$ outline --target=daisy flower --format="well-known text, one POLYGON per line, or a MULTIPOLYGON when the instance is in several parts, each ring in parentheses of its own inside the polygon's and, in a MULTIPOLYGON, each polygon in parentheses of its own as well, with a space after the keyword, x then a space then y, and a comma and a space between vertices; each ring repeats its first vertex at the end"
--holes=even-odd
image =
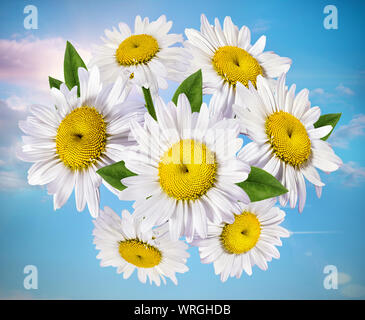
POLYGON ((89 72, 81 67, 78 71, 80 84, 80 98, 77 97, 77 86, 70 91, 62 84, 60 90, 52 87, 51 91, 55 105, 48 107, 40 105, 33 105, 30 110, 32 114, 24 121, 19 121, 19 127, 28 136, 23 136, 23 145, 18 154, 19 159, 34 163, 28 171, 28 182, 32 185, 47 185, 48 193, 54 195, 54 210, 59 209, 66 203, 74 188, 77 211, 83 211, 87 203, 91 216, 96 217, 99 211, 99 187, 103 179, 96 173, 97 169, 121 159, 123 152, 123 145, 128 145, 132 143, 128 138, 130 120, 143 122, 144 106, 143 102, 130 101, 122 103, 125 97, 124 88, 126 83, 121 78, 112 86, 102 88, 98 69, 94 67, 89 72))
POLYGON ((166 284, 165 276, 169 278, 177 285, 176 272, 183 273, 189 271, 185 263, 190 254, 186 251, 188 247, 183 241, 171 241, 167 230, 169 229, 164 226, 146 231, 142 233, 140 227, 140 223, 126 210, 122 211, 122 217, 118 216, 110 207, 105 207, 98 217, 94 222, 95 227, 93 231, 95 248, 100 251, 97 257, 101 262, 101 267, 110 266, 116 267, 118 273, 123 273, 123 279, 129 278, 136 268, 138 272, 138 278, 142 283, 146 283, 147 277, 159 287, 161 280, 166 284))
POLYGON ((276 199, 270 199, 253 203, 247 205, 240 203, 240 211, 235 216, 234 223, 209 224, 208 229, 208 236, 204 239, 196 238, 192 243, 193 246, 198 246, 202 263, 214 263, 215 274, 220 274, 221 281, 225 282, 229 276, 233 277, 240 278, 243 270, 250 276, 252 273, 252 266, 257 265, 260 269, 265 270, 268 268, 267 262, 274 258, 278 259, 280 254, 276 247, 282 245, 280 237, 288 237, 290 232, 278 225, 284 221, 285 212, 274 206, 276 199))
POLYGON ((278 77, 284 72, 289 70, 291 63, 291 59, 285 57, 281 57, 271 51, 264 52, 266 41, 266 36, 261 36, 254 45, 251 45, 251 36, 250 29, 244 26, 240 29, 232 23, 231 17, 226 17, 222 28, 218 19, 215 19, 215 26, 210 25, 205 15, 201 14, 201 28, 200 32, 194 29, 185 29, 185 33, 188 39, 184 44, 190 51, 193 56, 192 67, 193 70, 202 69, 204 94, 213 94, 212 99, 216 99, 220 101, 217 105, 221 109, 215 112, 222 112, 224 116, 231 118, 233 116, 232 111, 232 105, 234 102, 236 92, 235 88, 237 83, 241 83, 247 87, 250 81, 256 86, 257 75, 261 75, 269 79, 278 77))
POLYGON ((237 87, 237 94, 238 98, 233 108, 252 142, 247 144, 240 152, 239 157, 250 164, 264 169, 277 178, 290 191, 280 197, 280 205, 285 206, 289 200, 290 207, 294 208, 299 197, 299 212, 303 211, 306 198, 306 185, 304 177, 316 187, 317 196, 320 197, 322 188, 324 184, 321 180, 316 168, 320 169, 325 172, 332 172, 338 169, 342 163, 341 159, 336 155, 328 142, 320 140, 332 131, 332 126, 329 125, 314 129, 314 123, 319 119, 321 111, 319 107, 311 107, 308 98, 308 90, 304 89, 295 96, 295 84, 287 91, 285 84, 285 73, 278 80, 276 89, 271 88, 265 78, 259 76, 257 82, 257 91, 251 84, 249 89, 241 85, 237 87))
POLYGON ((243 142, 239 137, 239 126, 237 120, 219 120, 210 116, 207 105, 203 104, 199 113, 192 113, 189 101, 184 93, 178 97, 177 107, 171 102, 166 105, 159 97, 155 99, 157 122, 147 113, 144 127, 133 121, 131 125, 131 132, 138 144, 127 151, 125 161, 126 167, 138 175, 125 178, 121 181, 127 188, 119 193, 119 199, 124 200, 136 200, 134 216, 143 218, 142 227, 148 229, 155 225, 160 225, 168 220, 171 236, 174 240, 184 235, 191 240, 195 232, 202 236, 206 235, 208 221, 232 220, 236 200, 249 202, 248 196, 236 183, 246 180, 251 168, 244 162, 238 159, 236 155, 243 142))
POLYGON ((168 33, 172 26, 172 21, 166 21, 166 17, 162 15, 157 20, 150 23, 148 18, 141 19, 140 15, 135 18, 134 34, 130 29, 125 23, 119 23, 119 30, 113 28, 113 31, 105 30, 106 39, 102 38, 105 44, 101 46, 96 47, 91 63, 97 65, 100 69, 102 79, 107 82, 114 81, 118 76, 122 76, 140 87, 150 88, 153 93, 157 93, 158 88, 165 89, 168 87, 166 79, 177 81, 183 80, 184 72, 187 68, 186 61, 188 61, 184 47, 170 47, 173 45, 183 41, 182 34, 170 34, 168 33))

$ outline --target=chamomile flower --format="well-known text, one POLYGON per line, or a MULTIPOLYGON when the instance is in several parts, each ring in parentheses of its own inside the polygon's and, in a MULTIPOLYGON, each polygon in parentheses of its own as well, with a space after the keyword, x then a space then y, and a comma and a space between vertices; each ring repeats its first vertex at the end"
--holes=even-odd
POLYGON ((28 172, 28 182, 32 185, 47 185, 48 193, 53 195, 54 205, 55 210, 60 208, 66 203, 74 188, 77 211, 82 211, 87 203, 90 214, 95 218, 99 213, 99 187, 102 181, 101 177, 95 173, 97 169, 121 159, 123 152, 123 147, 132 143, 129 139, 129 121, 132 119, 138 122, 143 122, 144 106, 143 102, 130 101, 122 103, 125 98, 125 81, 119 78, 114 85, 102 88, 98 69, 94 67, 89 72, 82 68, 78 70, 80 85, 80 98, 77 97, 77 86, 70 91, 62 84, 60 90, 52 88, 51 93, 54 98, 54 105, 49 107, 38 105, 32 106, 30 110, 32 114, 24 121, 19 121, 19 127, 28 136, 23 136, 24 144, 18 154, 19 159, 34 163, 28 172))
POLYGON ((189 271, 185 263, 190 254, 186 251, 188 247, 183 241, 171 241, 166 226, 166 225, 143 232, 141 232, 140 225, 140 221, 136 220, 127 210, 124 210, 121 217, 108 207, 105 207, 98 217, 94 222, 95 227, 93 232, 96 249, 100 251, 96 258, 101 259, 101 266, 111 266, 116 267, 118 273, 123 273, 123 279, 129 278, 136 268, 138 273, 138 278, 142 283, 146 283, 147 278, 159 286, 162 280, 166 284, 165 276, 169 278, 177 285, 176 272, 183 273, 189 271))
POLYGON ((206 239, 196 238, 192 243, 193 246, 198 246, 202 263, 214 263, 215 274, 220 274, 221 281, 225 282, 229 276, 240 278, 243 270, 250 276, 252 273, 252 268, 255 264, 264 271, 268 268, 267 262, 274 258, 278 259, 280 254, 276 247, 282 245, 280 237, 289 237, 289 232, 279 225, 284 220, 285 212, 274 206, 276 199, 269 199, 263 201, 252 203, 248 205, 240 203, 240 211, 235 214, 235 218, 234 223, 209 224, 208 229, 208 235, 206 239))
POLYGON ((167 79, 177 81, 182 80, 189 61, 183 47, 173 47, 171 46, 182 41, 182 35, 168 33, 172 26, 172 21, 166 21, 166 17, 162 15, 156 21, 150 22, 147 17, 142 20, 139 15, 135 19, 134 33, 130 30, 129 26, 124 23, 119 23, 119 29, 105 30, 106 39, 102 38, 105 44, 101 46, 96 47, 91 63, 97 65, 100 69, 102 79, 107 82, 114 81, 118 76, 122 76, 140 87, 150 88, 153 94, 157 92, 159 88, 164 89, 168 88, 167 79))
POLYGON ((207 230, 207 221, 213 221, 232 220, 237 200, 249 202, 248 196, 236 183, 246 180, 251 168, 244 162, 238 159, 236 155, 243 142, 239 137, 239 126, 237 120, 220 120, 211 116, 206 104, 202 105, 199 113, 192 113, 189 101, 185 95, 181 93, 176 106, 171 102, 166 105, 159 96, 155 101, 157 121, 146 113, 144 128, 136 122, 131 122, 131 132, 138 144, 127 151, 125 161, 126 167, 137 175, 120 180, 127 188, 119 193, 119 199, 124 200, 135 200, 135 217, 143 218, 142 227, 148 229, 155 225, 159 225, 168 221, 171 237, 176 240, 181 236, 186 236, 190 241, 195 233, 205 237, 207 230))
POLYGON ((201 14, 201 28, 200 32, 194 29, 186 29, 185 32, 188 39, 184 44, 190 51, 193 57, 191 66, 192 70, 202 69, 204 93, 213 94, 212 99, 217 99, 220 110, 214 112, 220 112, 227 117, 232 117, 232 105, 234 102, 236 92, 235 88, 237 83, 241 83, 247 87, 249 82, 256 84, 257 76, 261 75, 269 79, 278 77, 284 72, 289 70, 291 63, 291 59, 285 57, 281 57, 271 51, 264 51, 266 43, 266 36, 261 36, 254 45, 251 45, 251 36, 250 29, 244 26, 240 29, 232 23, 231 17, 226 17, 222 28, 218 19, 216 17, 214 26, 210 25, 204 14, 201 14))
POLYGON ((335 154, 329 143, 320 139, 330 133, 333 127, 329 125, 314 129, 314 123, 319 119, 321 111, 318 106, 311 107, 308 98, 308 90, 304 89, 295 96, 295 85, 292 85, 288 91, 285 85, 285 74, 283 74, 278 81, 275 89, 269 86, 268 81, 259 75, 257 82, 257 91, 251 84, 249 89, 241 85, 237 87, 238 99, 233 107, 244 129, 253 141, 240 150, 239 157, 250 164, 264 169, 277 178, 290 192, 280 196, 280 203, 283 207, 289 202, 291 207, 294 208, 299 197, 299 212, 303 211, 306 199, 306 185, 304 177, 311 183, 315 185, 317 196, 320 197, 322 188, 324 184, 321 180, 316 168, 326 172, 332 172, 338 169, 342 163, 341 159, 335 154))

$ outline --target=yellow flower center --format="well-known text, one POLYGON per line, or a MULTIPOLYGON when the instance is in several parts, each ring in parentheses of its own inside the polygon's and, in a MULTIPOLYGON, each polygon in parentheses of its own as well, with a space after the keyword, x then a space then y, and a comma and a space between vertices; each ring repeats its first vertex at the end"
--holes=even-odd
POLYGON ((162 256, 160 250, 153 246, 147 243, 142 242, 138 239, 132 239, 128 240, 122 241, 119 244, 119 253, 122 258, 128 262, 140 268, 152 268, 156 266, 161 262, 162 256))
POLYGON ((282 111, 278 111, 269 116, 266 121, 266 132, 270 142, 272 149, 278 158, 287 163, 295 167, 297 167, 306 162, 310 156, 311 152, 311 142, 304 126, 298 119, 289 113, 282 111))
POLYGON ((241 48, 233 46, 223 46, 218 49, 215 53, 212 60, 213 65, 217 73, 226 81, 231 85, 235 86, 237 82, 240 82, 247 87, 250 80, 256 88, 256 80, 257 76, 263 74, 262 68, 256 59, 251 56, 248 52, 241 48))
POLYGON ((102 115, 93 107, 83 106, 74 110, 65 117, 60 124, 57 131, 56 142, 56 151, 60 158, 66 166, 74 170, 86 168, 97 161, 105 150, 107 133, 106 135, 106 124, 102 115))
POLYGON ((226 224, 223 228, 222 232, 220 236, 220 240, 223 247, 228 253, 233 254, 241 254, 247 252, 253 248, 256 244, 259 238, 261 231, 260 223, 258 219, 255 214, 248 212, 244 211, 241 215, 235 215, 235 221, 231 224, 226 224))
POLYGON ((196 200, 205 194, 213 185, 215 181, 217 166, 215 155, 203 144, 193 140, 188 139, 180 141, 172 146, 169 150, 165 152, 159 164, 159 170, 160 184, 162 188, 169 196, 179 200, 196 200))
POLYGON ((156 39, 150 35, 144 34, 140 34, 138 35, 133 35, 127 38, 121 43, 116 51, 116 58, 118 63, 123 66, 128 66, 140 64, 144 63, 145 64, 149 62, 156 55, 159 50, 159 46, 156 39))

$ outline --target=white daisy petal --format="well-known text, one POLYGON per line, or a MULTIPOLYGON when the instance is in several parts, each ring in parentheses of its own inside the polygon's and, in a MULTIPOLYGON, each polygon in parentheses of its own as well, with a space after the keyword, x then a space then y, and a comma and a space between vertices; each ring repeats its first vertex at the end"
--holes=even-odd
POLYGON ((75 195, 76 207, 79 212, 83 211, 85 207, 86 203, 86 201, 84 189, 84 176, 83 178, 84 172, 82 171, 77 171, 76 175, 75 176, 75 195))
POLYGON ((251 45, 251 34, 249 29, 245 25, 240 29, 232 22, 231 17, 225 17, 223 24, 223 29, 218 19, 216 18, 214 27, 210 25, 205 15, 201 15, 201 30, 188 29, 184 30, 188 40, 184 42, 184 46, 193 58, 188 74, 190 74, 201 68, 203 76, 203 89, 204 93, 213 95, 210 101, 220 101, 213 106, 219 107, 219 110, 214 110, 215 113, 228 117, 233 117, 232 105, 234 104, 237 97, 236 92, 237 85, 242 84, 248 88, 251 83, 256 84, 257 76, 262 75, 270 79, 275 78, 288 71, 291 64, 291 59, 281 57, 271 52, 263 52, 266 44, 266 36, 261 36, 254 45, 251 45))
POLYGON ((207 106, 203 105, 200 114, 192 113, 188 98, 183 94, 178 97, 177 107, 171 103, 166 105, 159 96, 155 98, 155 107, 158 122, 148 116, 143 127, 137 123, 131 121, 131 132, 138 145, 126 148, 123 152, 128 156, 124 157, 126 167, 139 175, 132 177, 128 177, 120 181, 128 188, 118 193, 120 199, 127 200, 135 200, 135 217, 143 218, 142 227, 146 229, 168 221, 171 236, 174 240, 181 236, 185 236, 189 242, 197 234, 204 235, 207 231, 207 220, 216 221, 229 221, 233 219, 233 213, 228 213, 227 208, 234 212, 238 201, 249 203, 248 195, 235 184, 246 180, 250 170, 250 166, 242 160, 237 159, 237 152, 241 147, 243 141, 239 137, 239 127, 237 121, 232 119, 223 119, 211 114, 207 106))
POLYGON ((257 90, 252 86, 248 89, 237 86, 238 94, 234 108, 241 126, 241 130, 249 136, 252 141, 242 148, 238 155, 240 159, 245 161, 251 165, 260 167, 272 174, 288 189, 288 193, 284 194, 279 197, 280 204, 285 207, 288 202, 292 208, 296 206, 299 198, 298 211, 302 212, 304 208, 306 195, 306 187, 304 177, 310 182, 316 186, 316 191, 319 196, 325 183, 322 183, 316 168, 328 173, 336 170, 342 165, 342 161, 333 151, 329 143, 320 140, 331 132, 333 126, 329 125, 317 128, 312 127, 320 116, 320 107, 311 107, 308 98, 308 90, 304 89, 295 96, 295 85, 292 85, 288 91, 285 85, 285 75, 282 74, 276 85, 272 86, 267 79, 261 76, 257 76, 257 90))
POLYGON ((324 137, 330 133, 332 129, 333 129, 331 125, 328 125, 314 129, 308 130, 308 132, 312 139, 319 139, 324 137))
POLYGON ((250 47, 249 53, 254 56, 256 56, 262 53, 265 47, 266 43, 266 36, 261 36, 251 48, 250 47))
POLYGON ((80 98, 77 98, 77 86, 70 90, 63 84, 60 89, 52 88, 51 92, 55 100, 55 106, 46 107, 37 105, 31 107, 31 111, 33 115, 28 117, 26 121, 19 121, 19 127, 28 135, 23 138, 24 144, 18 154, 20 159, 34 163, 28 172, 28 182, 33 185, 47 185, 48 193, 54 195, 54 208, 59 209, 66 203, 75 186, 75 193, 76 209, 81 212, 87 204, 91 215, 95 218, 99 211, 99 187, 102 181, 100 176, 96 174, 96 170, 115 161, 120 161, 124 155, 121 140, 131 146, 129 139, 129 121, 143 123, 144 116, 141 110, 143 103, 124 106, 123 99, 127 96, 123 90, 125 80, 118 80, 116 84, 103 91, 97 66, 88 70, 79 67, 80 98), (115 129, 116 123, 123 128, 115 129), (109 114, 113 114, 113 120, 110 119, 109 114), (108 130, 109 123, 112 130, 108 130))
POLYGON ((200 257, 203 263, 214 263, 215 274, 220 275, 222 282, 225 282, 229 276, 239 278, 244 270, 250 276, 252 273, 252 266, 256 265, 265 271, 268 267, 268 262, 274 258, 279 259, 280 254, 275 246, 281 245, 280 237, 287 237, 290 233, 286 230, 278 225, 284 220, 285 213, 277 207, 274 207, 275 203, 275 198, 263 201, 252 203, 247 205, 241 204, 241 213, 236 214, 234 222, 230 223, 225 222, 208 224, 208 233, 206 238, 196 237, 191 244, 199 248, 200 257))
POLYGON ((177 285, 176 273, 183 273, 189 270, 185 265, 186 259, 189 255, 186 251, 187 247, 182 241, 176 240, 171 240, 162 233, 148 231, 141 234, 140 220, 136 219, 125 210, 121 217, 114 213, 111 209, 106 207, 94 222, 95 227, 93 231, 95 248, 100 251, 97 258, 101 260, 101 266, 112 266, 117 268, 117 273, 123 273, 123 278, 128 279, 132 274, 135 269, 137 269, 137 277, 142 283, 146 283, 147 279, 159 286, 162 280, 166 285, 165 277, 169 278, 177 285), (137 230, 132 234, 131 230, 137 230))
POLYGON ((171 80, 180 81, 178 74, 183 74, 187 69, 187 65, 180 62, 185 61, 186 52, 185 48, 177 47, 172 47, 175 43, 182 42, 182 35, 172 34, 168 33, 172 26, 172 21, 166 21, 166 17, 162 15, 157 20, 150 22, 148 18, 143 19, 139 16, 135 17, 134 29, 133 33, 125 23, 119 23, 119 30, 113 28, 113 31, 107 30, 105 32, 104 44, 95 48, 93 57, 90 62, 91 67, 97 65, 100 69, 103 82, 114 82, 119 76, 126 80, 129 88, 134 85, 151 89, 153 95, 157 94, 159 88, 167 88, 167 79, 171 80))
POLYGON ((306 112, 305 112, 301 118, 301 121, 306 124, 306 128, 308 128, 315 123, 319 119, 321 112, 319 107, 312 107, 306 112))
POLYGON ((66 203, 72 192, 74 185, 74 181, 75 177, 72 173, 68 171, 60 180, 59 183, 60 188, 58 189, 57 193, 54 194, 54 208, 55 210, 60 208, 66 203))

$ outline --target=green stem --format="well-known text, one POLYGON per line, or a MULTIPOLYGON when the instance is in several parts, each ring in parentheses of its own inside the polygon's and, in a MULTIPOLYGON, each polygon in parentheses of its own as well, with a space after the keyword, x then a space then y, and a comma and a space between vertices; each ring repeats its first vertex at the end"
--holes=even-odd
POLYGON ((150 115, 157 121, 156 113, 155 110, 151 94, 149 89, 144 87, 142 87, 143 92, 145 101, 146 103, 146 107, 150 115))

